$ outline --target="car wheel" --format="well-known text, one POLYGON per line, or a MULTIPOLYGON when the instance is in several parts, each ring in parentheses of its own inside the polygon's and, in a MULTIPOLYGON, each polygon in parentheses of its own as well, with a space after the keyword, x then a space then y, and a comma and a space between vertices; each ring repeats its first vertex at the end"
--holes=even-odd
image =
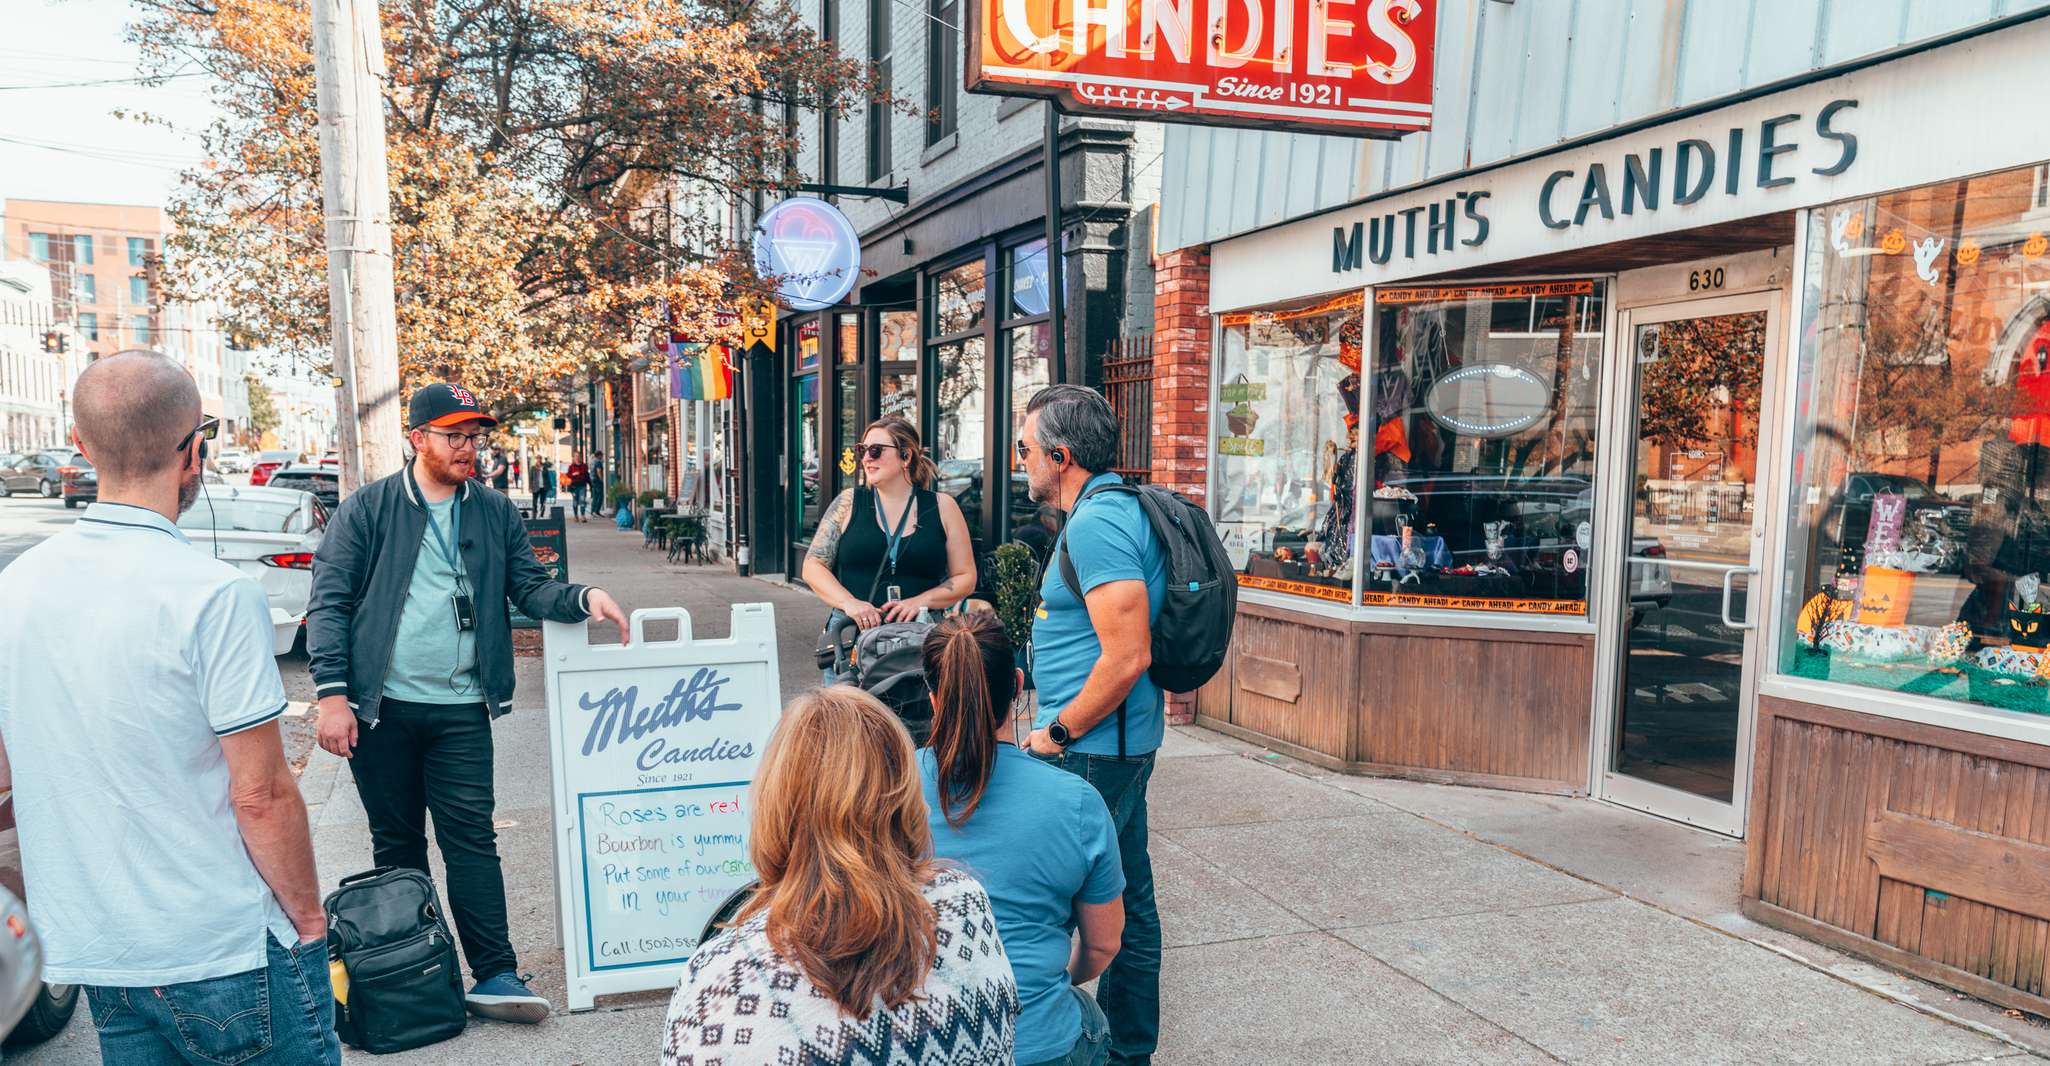
POLYGON ((11 494, 11 490, 4 478, 0 478, 0 499, 8 498, 11 494))
POLYGON ((80 993, 79 985, 45 985, 22 1019, 5 1041, 6 1048, 17 1048, 45 1042, 55 1036, 65 1028, 76 1009, 80 993))
POLYGON ((58 493, 58 487, 56 483, 48 479, 44 479, 39 482, 39 489, 40 493, 43 498, 55 498, 58 493))

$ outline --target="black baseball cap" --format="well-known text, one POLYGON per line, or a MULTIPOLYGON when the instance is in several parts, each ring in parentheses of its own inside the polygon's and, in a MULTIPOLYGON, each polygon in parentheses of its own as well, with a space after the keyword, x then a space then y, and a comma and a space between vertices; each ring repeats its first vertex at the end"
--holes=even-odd
POLYGON ((498 420, 483 411, 475 393, 465 387, 444 383, 435 383, 417 388, 410 397, 408 426, 413 430, 430 425, 440 427, 481 420, 488 426, 496 426, 498 420))

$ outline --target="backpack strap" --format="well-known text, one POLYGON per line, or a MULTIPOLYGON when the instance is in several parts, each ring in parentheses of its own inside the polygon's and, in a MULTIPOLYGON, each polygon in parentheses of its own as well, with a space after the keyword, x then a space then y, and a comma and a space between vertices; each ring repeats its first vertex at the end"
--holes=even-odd
MULTIPOLYGON (((1065 523, 1056 544, 1055 552, 1064 585, 1079 604, 1083 604, 1086 614, 1086 603, 1077 572, 1065 544, 1065 523)), ((1142 496, 1142 489, 1120 480, 1115 482, 1102 484, 1088 490, 1079 497, 1070 516, 1078 512, 1083 502, 1100 492, 1117 492, 1137 497, 1142 496)), ((1125 702, 1120 700, 1116 713, 1118 737, 1118 758, 1126 758, 1126 730, 1127 712, 1125 702)))

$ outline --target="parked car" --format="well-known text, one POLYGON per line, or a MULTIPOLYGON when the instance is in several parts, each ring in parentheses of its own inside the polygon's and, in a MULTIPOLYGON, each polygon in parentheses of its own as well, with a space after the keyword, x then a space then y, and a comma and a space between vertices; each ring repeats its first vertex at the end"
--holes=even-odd
POLYGON ((26 893, 22 871, 11 792, 0 792, 0 1033, 8 1050, 14 1050, 51 1039, 67 1025, 78 1004, 79 990, 76 986, 50 986, 41 982, 43 951, 25 907, 26 893))
POLYGON ((265 487, 311 491, 330 511, 339 505, 339 470, 337 466, 322 465, 294 464, 280 468, 270 475, 265 487))
POLYGON ((5 460, 0 466, 0 498, 17 493, 34 493, 46 498, 57 498, 62 482, 61 468, 80 454, 72 449, 52 449, 0 458, 5 460))
POLYGON ((81 504, 94 502, 97 498, 97 476, 95 466, 81 454, 75 461, 58 469, 62 480, 62 496, 66 508, 75 508, 81 504))
POLYGON ((247 451, 237 448, 223 450, 214 464, 224 473, 245 473, 250 471, 254 461, 247 451))
POLYGON ((232 564, 256 580, 264 590, 270 610, 276 655, 288 654, 301 639, 310 594, 312 562, 328 521, 328 511, 312 492, 287 488, 222 486, 203 495, 176 520, 194 547, 232 564))
POLYGON ((252 466, 250 473, 250 483, 254 488, 266 485, 270 477, 281 467, 299 462, 302 458, 298 452, 273 450, 260 452, 252 466))

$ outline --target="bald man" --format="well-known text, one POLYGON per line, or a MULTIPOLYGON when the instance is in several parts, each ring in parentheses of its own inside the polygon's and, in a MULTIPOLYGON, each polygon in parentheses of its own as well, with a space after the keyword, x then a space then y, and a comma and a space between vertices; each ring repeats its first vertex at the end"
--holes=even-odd
POLYGON ((91 364, 73 386, 74 440, 97 468, 100 495, 74 526, 31 548, 0 574, 0 602, 34 609, 0 611, 0 788, 13 787, 24 876, 45 950, 45 981, 84 986, 105 1062, 150 1065, 205 1061, 288 1066, 340 1063, 327 978, 325 927, 305 808, 281 747, 277 718, 287 703, 273 657, 267 600, 256 582, 190 544, 175 522, 199 492, 208 442, 217 432, 187 371, 153 351, 125 351, 91 364))

